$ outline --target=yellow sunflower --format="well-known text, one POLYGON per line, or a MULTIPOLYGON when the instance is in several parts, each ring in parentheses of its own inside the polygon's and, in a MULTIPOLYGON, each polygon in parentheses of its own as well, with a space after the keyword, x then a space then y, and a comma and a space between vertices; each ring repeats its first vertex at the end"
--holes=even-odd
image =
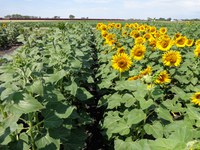
POLYGON ((144 44, 146 41, 146 39, 142 37, 137 37, 135 40, 135 44, 144 44))
POLYGON ((138 28, 139 26, 139 24, 137 23, 132 24, 133 26, 133 28, 138 28))
POLYGON ((187 38, 185 36, 181 36, 178 38, 176 38, 175 43, 177 47, 185 47, 185 46, 187 42, 187 38))
POLYGON ((144 25, 140 25, 142 26, 139 26, 138 30, 141 32, 145 32, 145 28, 146 29, 144 25))
POLYGON ((192 39, 188 39, 186 43, 186 46, 190 47, 193 46, 194 40, 192 39))
POLYGON ((125 72, 123 71, 129 70, 132 64, 131 58, 126 54, 124 53, 119 53, 121 54, 117 54, 112 57, 112 67, 116 70, 120 71, 121 72, 125 72))
POLYGON ((141 60, 143 58, 146 51, 146 47, 143 45, 135 45, 132 49, 130 53, 131 53, 131 57, 136 60, 141 60))
POLYGON ((2 26, 2 28, 6 28, 7 27, 6 23, 3 23, 2 26))
POLYGON ((99 30, 102 24, 103 23, 97 23, 96 28, 98 30, 99 30))
POLYGON ((133 76, 129 78, 127 79, 130 80, 130 81, 139 79, 143 76, 137 75, 135 76, 133 76))
POLYGON ((162 34, 166 34, 167 32, 167 28, 166 27, 162 27, 159 29, 159 33, 162 34))
POLYGON ((176 39, 182 36, 181 33, 177 32, 179 33, 177 33, 174 35, 174 39, 176 39))
POLYGON ((155 50, 156 49, 156 45, 157 43, 156 39, 152 38, 150 38, 149 40, 149 44, 148 42, 149 46, 153 47, 152 48, 152 50, 155 50))
POLYGON ((171 81, 170 77, 166 70, 162 71, 161 71, 157 77, 155 81, 155 83, 160 84, 164 84, 172 82, 171 81))
POLYGON ((197 92, 194 94, 193 95, 191 98, 192 103, 196 104, 196 105, 200 106, 200 92, 197 92))
POLYGON ((123 37, 127 37, 129 35, 127 31, 123 31, 122 34, 123 37))
POLYGON ((140 33, 136 30, 132 30, 130 33, 130 35, 133 39, 134 38, 140 37, 140 33))
POLYGON ((151 75, 152 72, 152 68, 149 66, 147 66, 147 68, 140 72, 140 75, 144 76, 147 75, 151 75))
POLYGON ((147 39, 151 39, 153 36, 149 33, 145 33, 143 36, 143 38, 147 39))
POLYGON ((200 57, 200 45, 197 45, 194 51, 194 53, 196 57, 200 57))
POLYGON ((125 53, 125 48, 123 47, 121 47, 117 49, 117 53, 125 53))
POLYGON ((173 45, 173 41, 169 38, 165 36, 163 36, 159 38, 157 42, 157 45, 156 45, 159 50, 165 51, 169 50, 172 46, 173 45))
POLYGON ((179 66, 182 60, 182 58, 180 54, 180 52, 171 50, 169 51, 167 51, 167 52, 163 54, 162 59, 165 66, 179 66))
POLYGON ((102 24, 100 28, 102 30, 107 30, 107 25, 103 24, 102 24))
POLYGON ((122 26, 121 23, 116 23, 115 26, 116 29, 121 29, 122 26))
POLYGON ((103 30, 101 33, 102 37, 106 38, 106 37, 109 33, 107 31, 103 30))
POLYGON ((151 34, 155 34, 157 30, 155 26, 151 26, 150 28, 150 32, 151 34))
POLYGON ((198 39, 195 41, 195 45, 200 45, 200 39, 198 39))

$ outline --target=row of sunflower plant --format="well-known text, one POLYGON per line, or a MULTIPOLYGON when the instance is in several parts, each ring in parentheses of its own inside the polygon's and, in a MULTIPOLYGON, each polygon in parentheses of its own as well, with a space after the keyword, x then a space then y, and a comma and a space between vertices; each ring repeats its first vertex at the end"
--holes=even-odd
POLYGON ((17 42, 17 37, 20 33, 22 28, 20 25, 16 25, 15 23, 15 25, 11 23, 0 23, 0 47, 1 49, 5 49, 5 48, 13 46, 13 44, 16 44, 17 42))
POLYGON ((92 87, 93 82, 93 69, 92 71, 93 60, 92 56, 94 51, 92 45, 92 27, 85 24, 68 24, 66 23, 63 29, 55 28, 49 28, 47 31, 39 28, 31 29, 27 29, 26 33, 22 34, 18 37, 18 41, 24 43, 13 55, 5 57, 1 59, 0 74, 0 93, 1 97, 0 106, 0 149, 13 149, 26 150, 30 149, 34 150, 45 149, 71 149, 69 150, 82 149, 85 145, 85 141, 88 135, 86 129, 87 125, 93 123, 93 119, 89 115, 86 109, 86 106, 93 101, 93 96, 88 87, 92 87))
MULTIPOLYGON (((110 143, 116 150, 127 149, 139 150, 144 149, 164 150, 185 149, 198 149, 198 142, 200 135, 200 112, 199 108, 200 104, 200 80, 199 75, 200 71, 199 67, 200 63, 200 39, 194 37, 199 34, 190 32, 191 26, 196 27, 193 29, 198 29, 200 25, 194 24, 187 25, 181 32, 176 29, 181 29, 177 24, 169 28, 167 24, 163 27, 156 24, 152 25, 133 23, 128 23, 123 26, 119 23, 107 23, 109 24, 98 23, 96 27, 96 46, 99 53, 98 57, 99 67, 96 77, 102 79, 98 84, 99 89, 106 94, 100 100, 98 106, 105 108, 104 117, 102 121, 102 127, 103 131, 110 143)), ((179 25, 183 28, 183 23, 179 25)))

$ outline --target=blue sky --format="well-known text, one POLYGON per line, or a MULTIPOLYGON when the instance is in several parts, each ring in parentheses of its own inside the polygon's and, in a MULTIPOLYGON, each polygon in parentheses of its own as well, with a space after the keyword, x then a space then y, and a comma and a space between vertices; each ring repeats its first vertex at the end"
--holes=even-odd
POLYGON ((47 17, 59 16, 63 18, 68 18, 71 13, 77 18, 85 17, 94 18, 111 18, 115 19, 119 18, 126 19, 132 18, 137 19, 147 19, 147 17, 156 18, 161 18, 159 17, 167 18, 171 17, 173 19, 200 18, 200 0, 0 0, 0 6, 1 4, 0 13, 0 17, 4 17, 5 15, 12 14, 16 14, 36 16, 47 17))

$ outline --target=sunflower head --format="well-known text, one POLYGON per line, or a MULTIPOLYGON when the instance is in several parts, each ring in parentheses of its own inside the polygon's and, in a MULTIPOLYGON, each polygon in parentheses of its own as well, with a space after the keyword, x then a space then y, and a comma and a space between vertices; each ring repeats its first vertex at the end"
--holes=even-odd
POLYGON ((132 64, 131 58, 125 53, 121 53, 114 55, 112 58, 112 66, 114 69, 120 71, 118 72, 123 72, 129 70, 132 64))
POLYGON ((128 80, 130 80, 130 81, 139 79, 143 76, 137 75, 135 76, 129 77, 128 80))
POLYGON ((145 33, 143 36, 143 38, 147 39, 151 39, 153 36, 149 33, 145 33))
POLYGON ((200 57, 200 45, 197 45, 194 51, 194 53, 196 57, 200 57))
POLYGON ((151 34, 155 34, 157 30, 155 26, 151 26, 150 28, 150 32, 151 34))
POLYGON ((166 34, 167 32, 167 28, 166 27, 162 27, 159 29, 159 33, 162 34, 166 34))
POLYGON ((146 39, 142 37, 137 37, 135 40, 135 44, 144 44, 146 41, 146 39))
POLYGON ((173 45, 173 41, 169 38, 167 36, 163 36, 159 38, 157 42, 157 45, 156 45, 159 50, 165 51, 169 50, 172 46, 173 45))
POLYGON ((134 38, 140 37, 140 33, 136 30, 132 30, 130 34, 131 37, 134 38))
POLYGON ((140 45, 136 45, 132 48, 131 53, 131 57, 134 59, 139 61, 140 60, 143 58, 146 51, 146 47, 144 45, 138 44, 140 45))
POLYGON ((150 38, 149 40, 149 44, 148 42, 149 46, 151 46, 153 49, 154 51, 156 49, 157 41, 156 39, 152 38, 150 38))
POLYGON ((127 37, 129 35, 127 31, 123 31, 122 34, 123 37, 127 37))
POLYGON ((139 24, 137 23, 131 24, 133 25, 133 29, 134 27, 135 29, 139 27, 139 24))
POLYGON ((141 32, 145 32, 145 28, 146 29, 144 25, 140 25, 142 26, 139 26, 138 30, 141 32))
POLYGON ((186 43, 186 46, 190 47, 193 46, 194 40, 192 39, 188 39, 186 43))
POLYGON ((157 76, 155 80, 155 83, 160 84, 166 84, 171 82, 171 81, 170 77, 166 70, 162 71, 157 75, 157 76))
POLYGON ((102 24, 100 28, 102 30, 107 30, 107 25, 103 24, 102 24))
POLYGON ((125 48, 124 47, 120 47, 117 49, 117 53, 125 53, 125 48))
POLYGON ((169 51, 167 51, 167 52, 163 54, 162 59, 163 62, 165 66, 179 66, 182 60, 182 58, 180 54, 180 52, 171 50, 169 51))
POLYGON ((187 42, 187 38, 185 36, 181 36, 178 38, 176 38, 175 43, 177 47, 185 47, 185 46, 187 42))
POLYGON ((200 45, 200 39, 198 39, 195 41, 195 45, 200 45))
POLYGON ((116 29, 121 29, 122 26, 121 23, 116 23, 115 26, 116 29))
POLYGON ((6 23, 3 23, 2 26, 2 28, 6 28, 7 27, 6 23))
POLYGON ((192 103, 196 104, 196 105, 200 106, 200 92, 196 92, 196 94, 195 92, 191 98, 192 103))
POLYGON ((147 66, 147 68, 141 71, 140 74, 144 76, 147 75, 151 75, 152 71, 152 68, 149 66, 147 66))
POLYGON ((179 33, 177 33, 174 35, 174 39, 176 39, 182 36, 181 33, 177 32, 179 33))
POLYGON ((106 38, 106 37, 109 33, 107 31, 103 30, 101 33, 102 37, 106 38))

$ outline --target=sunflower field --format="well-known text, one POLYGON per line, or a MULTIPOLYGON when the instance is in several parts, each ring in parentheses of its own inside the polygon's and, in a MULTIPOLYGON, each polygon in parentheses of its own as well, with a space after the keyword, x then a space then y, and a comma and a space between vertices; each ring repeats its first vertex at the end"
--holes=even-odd
POLYGON ((18 24, 6 23, 0 23, 0 50, 5 49, 12 46, 17 43, 17 36, 19 36, 21 32, 22 27, 18 24))
POLYGON ((178 24, 148 22, 150 23, 98 23, 95 28, 89 24, 84 23, 63 23, 47 29, 35 28, 28 28, 17 37, 17 41, 23 44, 13 54, 0 58, 0 149, 11 150, 78 150, 111 149, 122 150, 196 150, 200 149, 200 52, 200 24, 190 22, 178 24))

